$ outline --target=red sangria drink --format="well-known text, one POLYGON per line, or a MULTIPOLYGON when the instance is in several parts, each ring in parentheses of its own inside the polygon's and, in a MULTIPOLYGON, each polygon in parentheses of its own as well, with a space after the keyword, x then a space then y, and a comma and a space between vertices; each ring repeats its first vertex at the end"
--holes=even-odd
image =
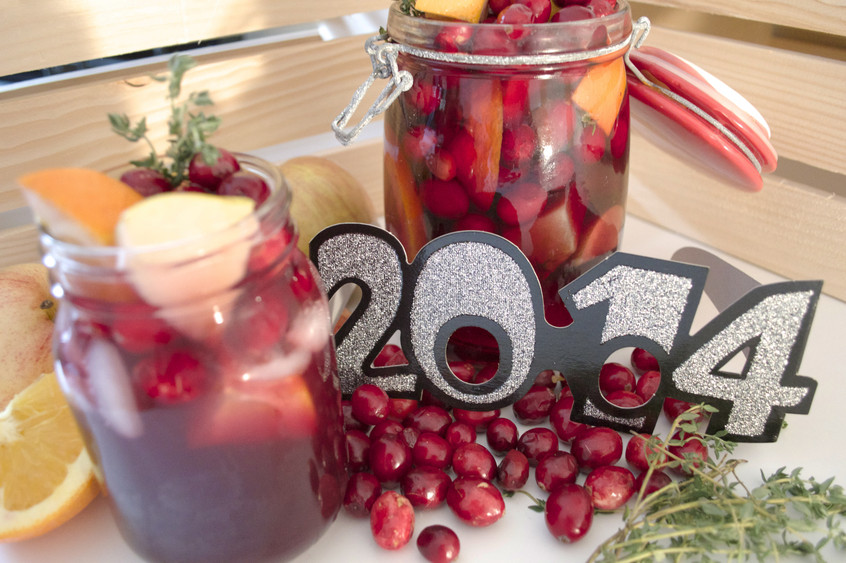
MULTIPOLYGON (((571 321, 556 292, 618 246, 624 221, 628 171, 629 113, 624 56, 632 28, 629 6, 622 0, 615 2, 593 2, 551 15, 548 9, 537 19, 521 19, 504 9, 478 24, 439 20, 403 13, 396 2, 390 11, 387 30, 390 40, 401 46, 397 66, 413 75, 413 85, 388 108, 385 119, 384 162, 386 227, 400 239, 411 259, 428 240, 455 230, 479 230, 498 234, 515 243, 529 259, 544 289, 547 321, 561 327, 571 321)), ((491 346, 490 342, 476 336, 476 345, 491 346)))
POLYGON ((137 554, 154 561, 276 561, 293 557, 315 542, 337 515, 345 486, 344 447, 340 399, 327 300, 312 263, 297 249, 297 234, 288 213, 289 195, 279 172, 269 164, 247 155, 234 155, 247 185, 257 180, 266 185, 259 198, 185 193, 185 207, 161 211, 160 224, 152 225, 137 206, 156 205, 162 195, 152 195, 123 213, 121 244, 87 247, 42 234, 43 249, 61 304, 56 323, 55 351, 58 377, 80 425, 122 534, 137 554), (127 244, 138 230, 167 231, 181 221, 194 222, 199 214, 204 231, 196 236, 148 246, 127 244), (221 205, 212 201, 208 210, 192 207, 206 198, 227 199, 227 204, 250 205, 241 218, 220 229, 211 229, 221 205))

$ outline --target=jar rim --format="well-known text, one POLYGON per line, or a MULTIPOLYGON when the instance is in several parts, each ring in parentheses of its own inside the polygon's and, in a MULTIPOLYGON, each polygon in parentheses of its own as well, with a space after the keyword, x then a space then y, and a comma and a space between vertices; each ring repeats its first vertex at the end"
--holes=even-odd
MULTIPOLYGON (((290 190, 279 169, 271 163, 261 158, 245 153, 232 152, 233 156, 238 160, 243 169, 260 176, 267 182, 271 192, 266 200, 248 216, 214 233, 216 235, 231 232, 249 232, 244 229, 248 221, 256 221, 261 226, 271 214, 288 216, 290 205, 290 190)), ((39 225, 39 236, 42 247, 51 254, 58 254, 64 259, 83 261, 90 259, 95 260, 105 260, 112 259, 117 264, 127 257, 145 255, 167 251, 185 245, 193 244, 205 235, 199 235, 168 242, 130 248, 115 245, 103 246, 87 246, 55 238, 39 225)))

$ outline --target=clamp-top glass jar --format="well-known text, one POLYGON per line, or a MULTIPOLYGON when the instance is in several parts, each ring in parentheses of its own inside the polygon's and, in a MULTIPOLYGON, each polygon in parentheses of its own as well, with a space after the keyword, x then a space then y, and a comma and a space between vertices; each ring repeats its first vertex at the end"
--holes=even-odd
POLYGON ((388 107, 385 114, 384 167, 386 227, 400 239, 411 259, 426 242, 447 232, 470 229, 497 233, 515 243, 531 261, 544 289, 547 321, 558 326, 569 324, 569 316, 556 292, 618 246, 625 216, 629 144, 629 111, 624 56, 631 41, 633 27, 628 3, 619 0, 615 13, 587 20, 523 25, 469 24, 416 17, 402 13, 397 2, 390 9, 387 30, 390 41, 398 45, 397 68, 413 75, 413 85, 388 107))

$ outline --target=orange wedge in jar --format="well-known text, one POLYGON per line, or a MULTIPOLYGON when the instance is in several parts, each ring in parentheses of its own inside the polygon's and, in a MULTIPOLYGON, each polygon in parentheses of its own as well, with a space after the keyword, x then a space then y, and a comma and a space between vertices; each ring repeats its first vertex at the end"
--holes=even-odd
POLYGON ((605 133, 609 135, 617 118, 623 99, 626 93, 627 83, 625 64, 621 57, 605 63, 601 63, 591 66, 574 91, 572 97, 572 102, 588 113, 595 122, 605 133))

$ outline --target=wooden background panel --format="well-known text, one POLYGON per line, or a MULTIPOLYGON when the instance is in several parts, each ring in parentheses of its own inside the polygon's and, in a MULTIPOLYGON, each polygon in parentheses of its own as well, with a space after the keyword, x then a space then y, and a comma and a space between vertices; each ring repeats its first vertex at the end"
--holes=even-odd
POLYGON ((764 190, 758 193, 744 192, 725 185, 673 158, 634 134, 632 142, 632 179, 629 192, 628 212, 792 279, 821 279, 825 281, 823 291, 840 299, 846 299, 846 198, 772 176, 766 176, 764 190))
MULTIPOLYGON (((362 36, 327 42, 314 40, 200 58, 200 65, 185 75, 184 92, 209 88, 216 106, 210 111, 223 118, 223 125, 213 138, 214 143, 232 150, 247 151, 329 131, 331 122, 348 103, 353 92, 371 71, 370 61, 364 50, 362 36)), ((76 166, 110 169, 131 158, 145 156, 147 149, 143 144, 132 145, 110 132, 106 112, 126 112, 134 121, 146 114, 154 143, 163 150, 169 112, 163 84, 142 75, 119 80, 95 77, 37 93, 19 92, 0 101, 0 213, 23 206, 24 202, 14 179, 24 172, 47 167, 76 166)))
POLYGON ((389 6, 389 0, 323 0, 317 1, 247 0, 150 0, 88 0, 84 2, 53 0, 13 0, 4 3, 0 20, 0 35, 3 45, 3 55, 0 59, 0 76, 122 54, 277 27, 294 25, 348 14, 384 9, 389 6))
POLYGON ((736 0, 638 0, 643 3, 699 11, 706 13, 717 14, 757 21, 839 35, 846 35, 846 4, 841 0, 766 0, 762 1, 736 0))

